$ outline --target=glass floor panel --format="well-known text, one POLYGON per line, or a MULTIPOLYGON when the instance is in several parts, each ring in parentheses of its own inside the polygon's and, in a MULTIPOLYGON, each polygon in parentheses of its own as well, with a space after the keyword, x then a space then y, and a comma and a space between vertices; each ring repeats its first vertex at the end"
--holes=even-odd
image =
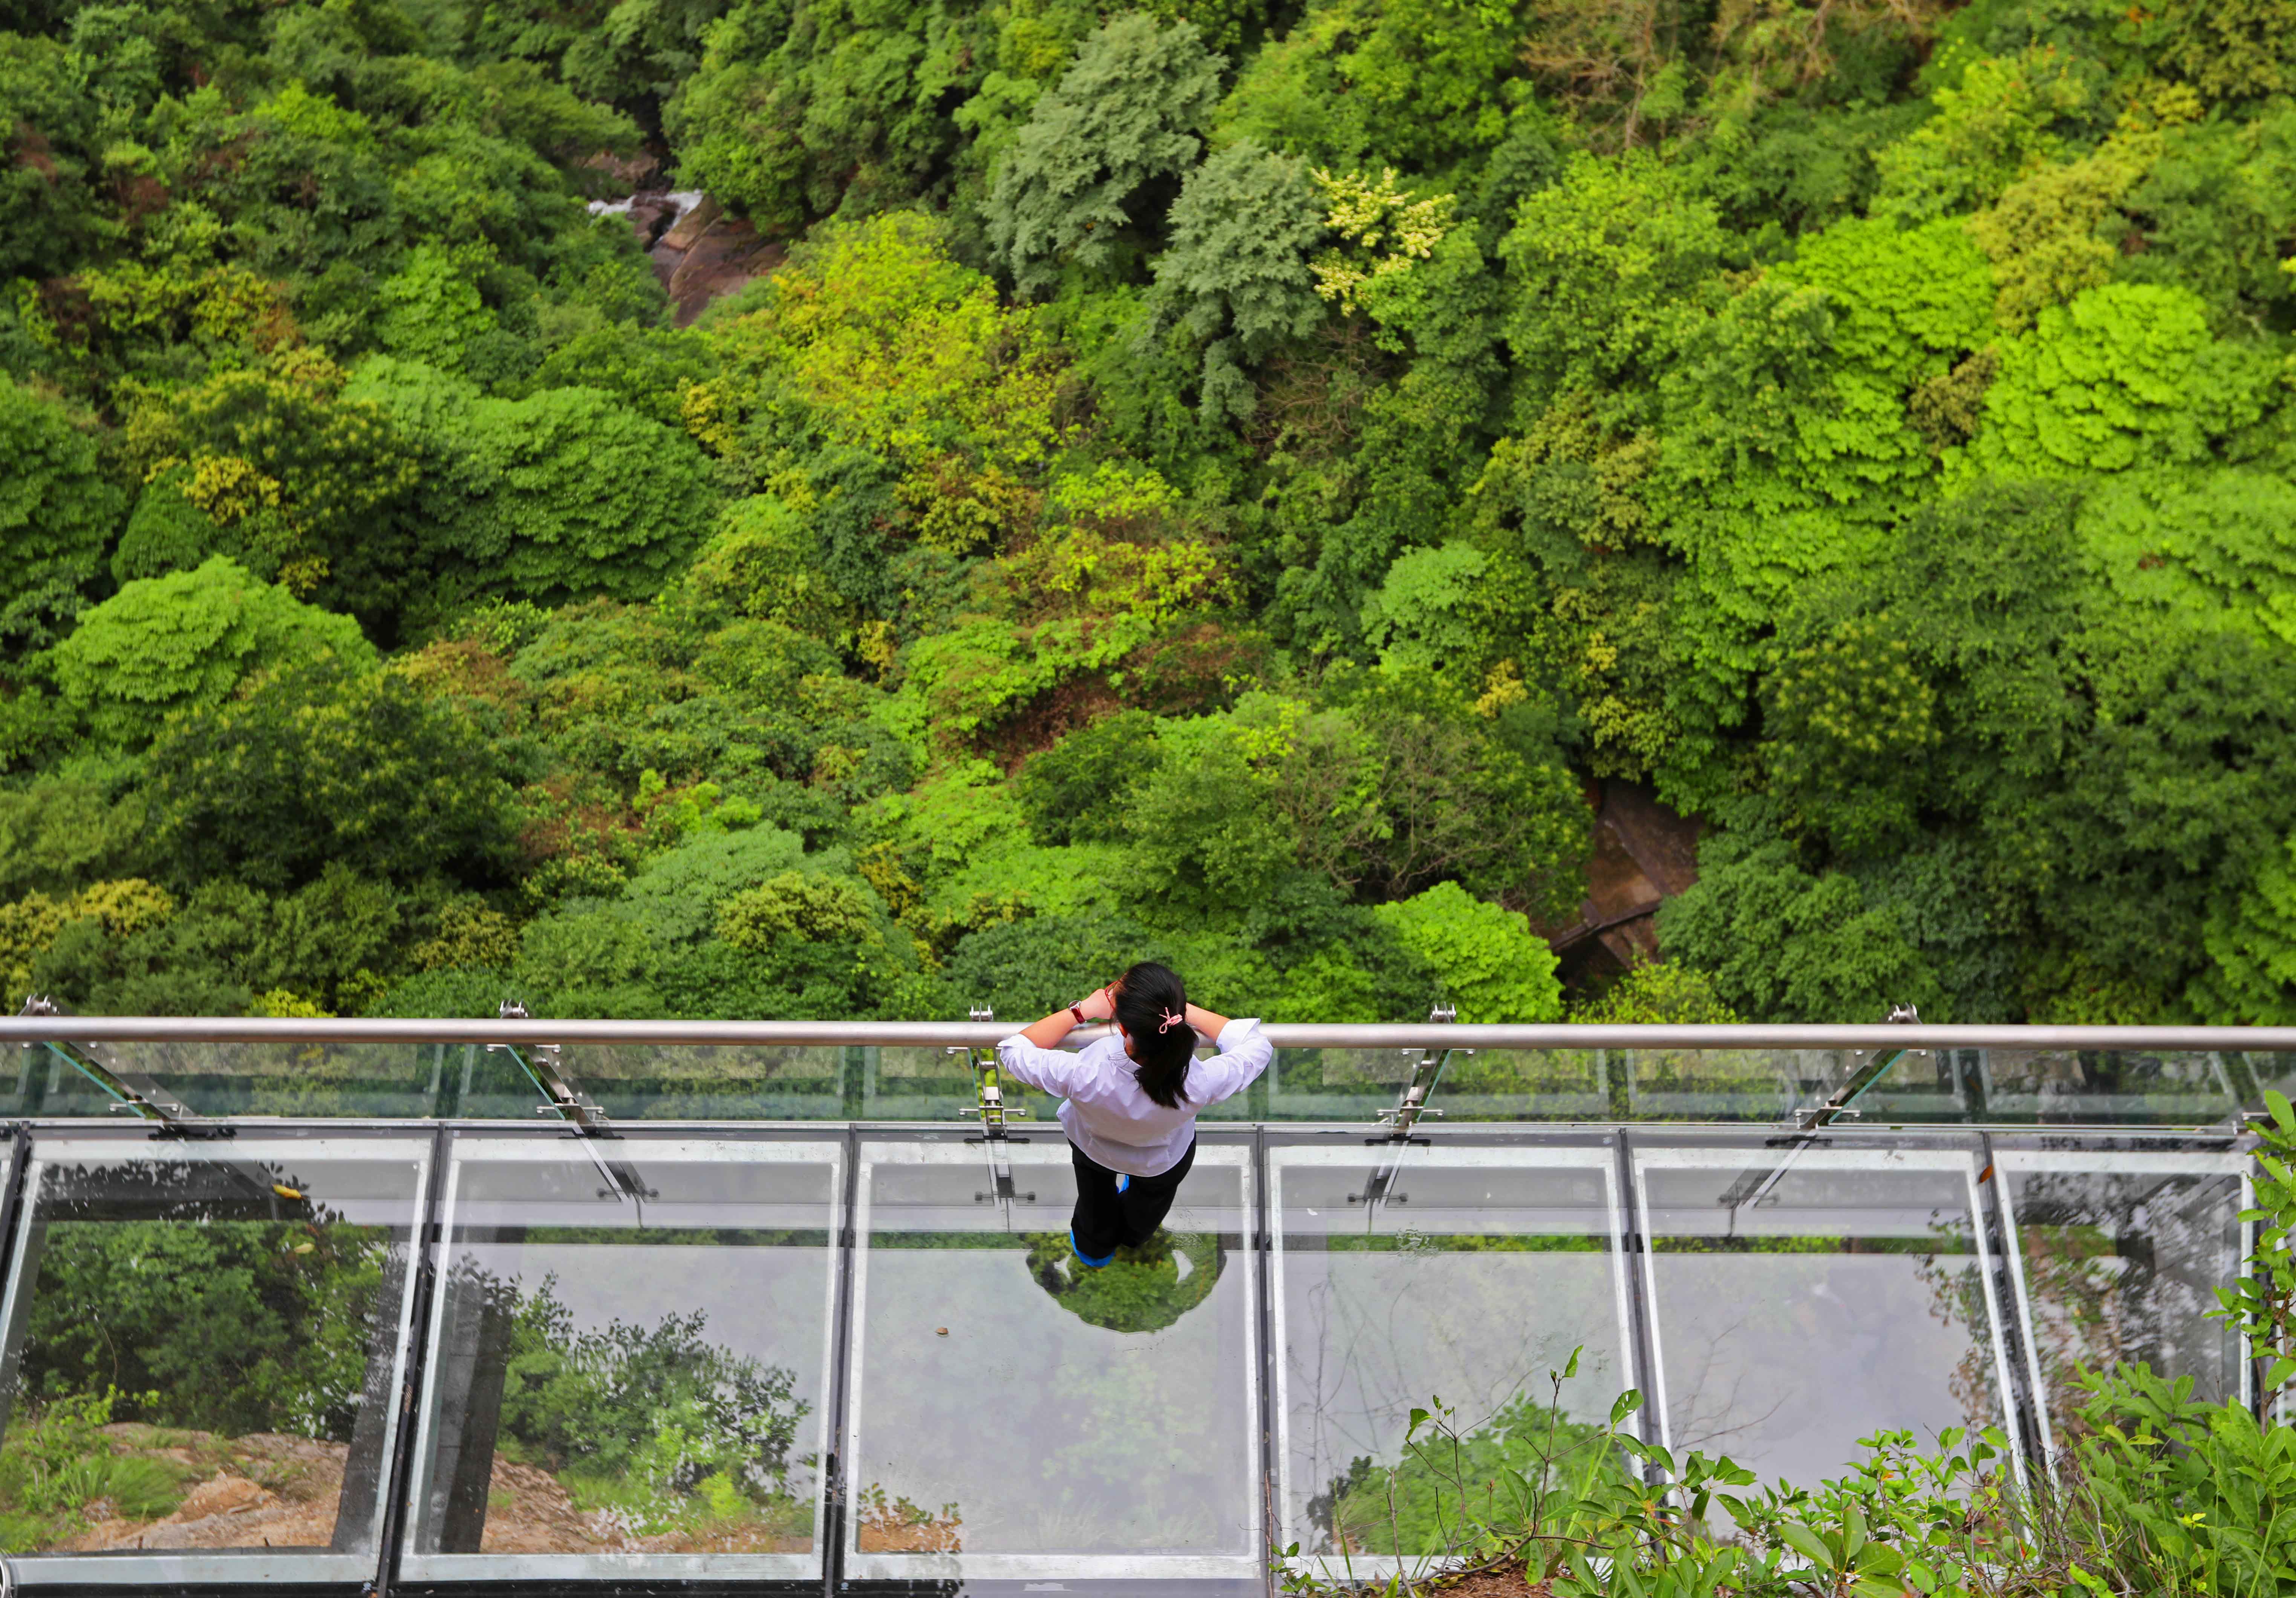
POLYGON ((843 1139, 633 1133, 611 1141, 480 1131, 452 1137, 442 1214, 442 1246, 404 1574, 414 1580, 709 1577, 749 1579, 818 1577, 822 1568, 822 1458, 829 1444, 828 1381, 834 1306, 833 1241, 841 1224, 843 1139))
POLYGON ((1765 1478, 1809 1487, 1846 1471, 1862 1437, 1883 1429, 1909 1429, 1926 1446, 1942 1428, 2005 1424, 2006 1366, 1976 1188, 1979 1152, 1969 1148, 1639 1148, 1636 1172, 1652 1248, 1646 1255, 1661 1437, 1672 1451, 1725 1454, 1765 1478))
POLYGON ((19 1458, 71 1471, 89 1492, 14 1516, 14 1573, 29 1584, 64 1581, 144 1588, 184 1582, 360 1581, 374 1571, 408 1336, 407 1257, 423 1200, 433 1141, 426 1135, 251 1133, 226 1142, 160 1141, 138 1127, 35 1137, 3 1319, 8 1330, 0 1388, 11 1399, 4 1446, 19 1458))
POLYGON ((2049 1439, 2064 1428, 2084 1401, 2074 1378, 2079 1369, 2141 1359, 2162 1375, 2195 1377, 2194 1397, 2208 1402, 2248 1394, 2251 1373, 2235 1332, 2206 1315, 2218 1307, 2215 1289, 2235 1276, 2246 1245, 2239 1212, 2251 1202, 2246 1156, 2214 1153, 2005 1149, 1996 1156, 2010 1201, 2010 1256, 2030 1333, 2024 1347, 2032 1389, 2046 1396, 2041 1416, 2049 1439))
POLYGON ((1473 1453, 1538 1474, 1526 1446, 1545 1438, 1550 1379, 1583 1346, 1578 1376, 1561 1393, 1564 1416, 1601 1425, 1620 1392, 1634 1384, 1615 1149, 1608 1140, 1578 1146, 1275 1147, 1268 1152, 1271 1207, 1280 1221, 1273 1252, 1280 1547, 1298 1544, 1302 1562, 1333 1574, 1383 1572, 1448 1552, 1447 1528, 1426 1512, 1426 1461, 1405 1447, 1410 1412, 1440 1397, 1473 1453), (1388 1488, 1392 1482, 1402 1512, 1390 1518, 1388 1488))
POLYGON ((1205 1132, 1162 1235, 1136 1256, 1088 1273, 1069 1255, 1068 1225, 1075 1194, 1069 1145, 1056 1135, 1008 1142, 1009 1182, 1000 1182, 981 1145, 955 1138, 864 1141, 859 1156, 848 1456, 851 1492, 843 1566, 848 1577, 916 1579, 1229 1578, 1258 1587, 1263 1582, 1252 1143, 1205 1132))

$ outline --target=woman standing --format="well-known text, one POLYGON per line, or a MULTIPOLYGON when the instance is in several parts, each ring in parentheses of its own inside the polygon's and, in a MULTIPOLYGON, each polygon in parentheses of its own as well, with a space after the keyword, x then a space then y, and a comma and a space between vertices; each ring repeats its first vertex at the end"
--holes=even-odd
POLYGON ((1144 1244, 1161 1224, 1193 1159, 1196 1114, 1248 1087, 1273 1057, 1256 1018, 1229 1019, 1188 1003, 1182 978, 1164 965, 1144 961, 1133 965, 1115 982, 998 1044, 999 1065, 1013 1078, 1062 1098, 1058 1115, 1071 1143, 1078 1193, 1070 1230, 1071 1248, 1083 1265, 1107 1265, 1118 1248, 1144 1244), (1119 1030, 1070 1055, 1055 1048, 1073 1027, 1113 1017, 1119 1030), (1218 1047, 1218 1056, 1201 1063, 1193 1058, 1200 1032, 1218 1047))

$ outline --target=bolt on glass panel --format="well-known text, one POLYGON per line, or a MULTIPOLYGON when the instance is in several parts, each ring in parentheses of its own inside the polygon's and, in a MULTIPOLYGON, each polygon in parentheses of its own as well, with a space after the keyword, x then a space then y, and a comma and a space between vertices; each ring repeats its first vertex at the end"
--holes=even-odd
POLYGON ((1635 1385, 1616 1157, 1609 1141, 1579 1145, 1472 1145, 1439 1139, 1431 1143, 1272 1148, 1269 1152, 1280 1516, 1277 1545, 1299 1544, 1300 1564, 1330 1576, 1407 1573, 1463 1548, 1458 1503, 1442 1504, 1436 1487, 1454 1462, 1406 1443, 1412 1410, 1443 1404, 1473 1466, 1465 1513, 1504 1520, 1496 1478, 1502 1463, 1538 1480, 1554 1391, 1549 1378, 1582 1348, 1577 1376, 1562 1385, 1558 1451, 1583 1444, 1583 1426, 1601 1427, 1619 1393, 1635 1385))
POLYGON ((1995 1157, 2009 1199, 2012 1266, 2030 1330, 2024 1352, 2032 1388, 2044 1398, 2045 1438, 2051 1447, 2085 1400, 2076 1380, 2078 1371, 2141 1360, 2166 1377, 2193 1376, 2195 1399, 2206 1402, 2248 1396, 2249 1369, 2237 1332, 2206 1314, 2218 1306, 2214 1289, 2236 1276, 2245 1248, 2239 1212, 2249 1201, 2249 1157, 2234 1153, 2021 1148, 2000 1149, 1995 1157))
POLYGON ((1977 1190, 1979 1151, 1972 1146, 1915 1148, 1772 1147, 1707 1148, 1638 1145, 1635 1166, 1650 1250, 1645 1255, 1662 1441, 1673 1451, 1725 1454, 1764 1477, 1808 1487, 1841 1473, 1858 1454, 1857 1439, 1882 1429, 1907 1429, 1926 1446, 1942 1428, 2005 1425, 2005 1353, 1977 1190))
POLYGON ((209 1141, 168 1141, 127 1129, 35 1137, 4 1311, 7 1338, 0 1388, 11 1400, 0 1458, 10 1461, 0 1520, 25 1581, 113 1584, 148 1590, 169 1583, 358 1581, 373 1576, 406 1352, 410 1245, 427 1182, 431 1138, 289 1131, 209 1141))
POLYGON ((844 1574, 863 1579, 1190 1579, 1191 1590, 1260 1592, 1264 1569, 1251 1145, 1204 1133, 1165 1228, 1148 1244, 1093 1271, 1071 1256, 1067 1234, 1075 1190, 1069 1144, 1055 1135, 1004 1139, 995 1150, 959 1136, 861 1144, 854 1270, 844 1574))
POLYGON ((488 1132, 454 1134, 441 1216, 438 1279, 403 1573, 416 1580, 634 1577, 803 1578, 821 1571, 835 1241, 841 1221, 843 1141, 638 1134, 608 1139, 488 1132))

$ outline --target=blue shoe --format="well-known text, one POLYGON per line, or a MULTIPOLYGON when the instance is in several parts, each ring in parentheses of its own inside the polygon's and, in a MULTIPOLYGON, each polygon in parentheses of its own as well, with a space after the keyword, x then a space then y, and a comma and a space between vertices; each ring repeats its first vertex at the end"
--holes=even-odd
POLYGON ((1119 1174, 1116 1183, 1116 1190, 1119 1195, 1128 1190, 1130 1178, 1128 1174, 1119 1174))
POLYGON ((1072 1226, 1069 1233, 1072 1251, 1079 1262, 1087 1267, 1095 1269, 1103 1267, 1111 1262, 1114 1254, 1095 1258, 1083 1255, 1076 1242, 1072 1226))

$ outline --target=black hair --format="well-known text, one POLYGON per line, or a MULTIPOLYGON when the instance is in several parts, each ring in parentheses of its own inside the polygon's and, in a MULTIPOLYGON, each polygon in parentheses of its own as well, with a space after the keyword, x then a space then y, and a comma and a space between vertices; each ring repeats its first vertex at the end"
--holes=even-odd
POLYGON ((1114 984, 1114 1016, 1128 1041, 1137 1082, 1152 1100, 1166 1108, 1179 1108, 1198 1037, 1185 1017, 1187 1002, 1185 984, 1177 974, 1159 962, 1143 961, 1132 965, 1114 984))

